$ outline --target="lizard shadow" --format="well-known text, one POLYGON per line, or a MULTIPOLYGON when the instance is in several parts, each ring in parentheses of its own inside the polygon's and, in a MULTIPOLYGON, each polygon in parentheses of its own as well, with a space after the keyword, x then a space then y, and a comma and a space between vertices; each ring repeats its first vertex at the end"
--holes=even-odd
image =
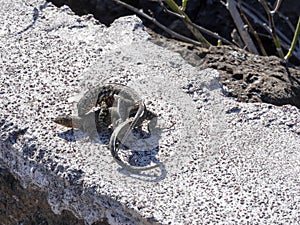
MULTIPOLYGON (((126 162, 131 166, 142 169, 153 163, 158 165, 157 168, 141 172, 135 172, 129 171, 123 168, 119 168, 118 171, 123 174, 134 179, 146 182, 158 182, 162 180, 167 176, 167 172, 163 163, 158 160, 157 156, 159 152, 159 141, 162 130, 159 128, 155 128, 155 130, 151 130, 151 135, 146 132, 139 129, 135 129, 132 137, 131 135, 131 142, 135 143, 129 147, 125 146, 124 153, 131 153, 126 162), (145 146, 145 141, 146 143, 147 149, 141 147, 141 145, 145 146), (146 142, 152 142, 150 144, 146 142)), ((57 133, 59 137, 69 142, 75 142, 87 138, 101 144, 108 145, 111 135, 112 131, 97 131, 97 135, 90 136, 89 134, 77 129, 70 129, 63 132, 57 133)))
POLYGON ((161 181, 166 178, 167 174, 167 170, 165 168, 164 164, 161 162, 160 161, 157 171, 159 168, 159 173, 153 173, 152 170, 150 174, 150 171, 146 171, 142 173, 133 173, 122 168, 118 169, 119 172, 125 175, 134 179, 139 180, 145 182, 151 182, 156 183, 161 181))
MULTIPOLYGON (((135 100, 135 94, 127 90, 112 96, 107 94, 106 92, 102 93, 99 100, 99 94, 97 94, 97 106, 94 110, 82 115, 86 110, 86 106, 78 103, 79 116, 69 116, 63 115, 55 119, 55 122, 71 128, 75 128, 79 130, 72 129, 57 135, 67 141, 75 142, 81 139, 85 139, 89 135, 89 140, 102 144, 109 144, 111 151, 113 157, 122 168, 134 173, 138 174, 142 171, 147 171, 157 167, 162 168, 161 164, 157 158, 159 150, 159 140, 161 136, 162 129, 156 126, 157 118, 156 114, 146 109, 142 102, 135 100), (107 130, 112 132, 102 132, 107 130), (126 135, 130 133, 130 138, 126 135), (111 142, 115 144, 110 145, 111 142), (149 164, 156 164, 154 166, 149 164)), ((98 88, 95 93, 99 93, 98 88)), ((155 177, 164 177, 161 175, 155 177)), ((85 102, 84 99, 80 102, 85 102)))
MULTIPOLYGON (((31 23, 26 27, 20 31, 18 32, 17 33, 17 34, 21 34, 27 31, 32 28, 33 28, 37 21, 40 17, 40 12, 42 12, 49 4, 50 3, 46 2, 44 4, 39 6, 39 9, 36 7, 33 8, 33 19, 31 23)), ((26 5, 30 5, 32 8, 32 5, 30 4, 25 3, 26 5)))
POLYGON ((69 142, 75 142, 84 139, 88 138, 89 140, 94 141, 101 144, 107 145, 109 143, 110 135, 111 137, 111 132, 109 131, 105 131, 97 132, 92 135, 90 135, 80 130, 74 129, 69 129, 69 130, 62 132, 58 133, 58 137, 59 137, 69 142))
MULTIPOLYGON (((144 126, 148 128, 144 130, 141 127, 133 129, 130 133, 126 140, 122 145, 118 145, 117 149, 112 154, 118 162, 122 156, 123 164, 117 163, 122 166, 117 170, 121 173, 125 175, 142 181, 153 182, 158 182, 164 179, 167 173, 163 163, 159 161, 158 156, 160 150, 159 143, 160 138, 163 131, 162 128, 156 126, 157 122, 157 117, 153 118, 152 117, 151 126, 144 126), (124 166, 124 162, 131 167, 124 166)), ((121 139, 124 134, 121 128, 121 132, 119 134, 121 139)), ((128 129, 124 129, 125 131, 128 129)))
MULTIPOLYGON (((155 126, 151 126, 151 129, 148 129, 148 126, 144 124, 144 128, 140 127, 134 128, 130 133, 130 135, 123 148, 118 150, 118 155, 122 156, 124 162, 128 165, 135 168, 139 171, 139 169, 144 170, 148 165, 153 164, 159 165, 162 163, 158 160, 157 156, 159 152, 159 142, 162 131, 161 128, 155 126)), ((84 131, 77 129, 72 128, 64 132, 58 133, 58 137, 59 137, 69 142, 74 142, 82 140, 89 141, 97 143, 104 145, 108 145, 112 134, 112 130, 108 129, 102 130, 97 130, 97 126, 92 125, 88 130, 84 131)), ((156 125, 156 120, 153 120, 155 125, 156 125)))
MULTIPOLYGON (((130 154, 125 161, 127 165, 131 166, 131 168, 124 168, 122 167, 118 169, 119 172, 131 178, 146 182, 158 182, 162 180, 167 176, 167 172, 163 163, 158 159, 158 155, 160 150, 159 141, 163 132, 162 128, 157 126, 157 116, 150 111, 146 110, 147 116, 150 120, 138 127, 133 129, 130 133, 129 137, 125 141, 122 152, 125 154, 130 150, 130 154), (153 164, 156 164, 155 168, 153 168, 153 164), (133 168, 135 168, 134 170, 130 170, 133 168)), ((121 132, 120 134, 121 138, 123 135, 121 132)), ((119 158, 120 154, 116 157, 119 158)))

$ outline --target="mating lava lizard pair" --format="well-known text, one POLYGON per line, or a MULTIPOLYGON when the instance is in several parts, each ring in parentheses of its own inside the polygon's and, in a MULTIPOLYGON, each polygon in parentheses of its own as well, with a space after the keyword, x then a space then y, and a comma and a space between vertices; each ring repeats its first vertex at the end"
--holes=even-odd
MULTIPOLYGON (((110 140, 109 145, 110 150, 113 157, 118 164, 125 169, 132 172, 137 172, 152 169, 159 166, 158 164, 153 166, 145 167, 138 167, 129 165, 122 161, 118 154, 118 148, 123 146, 130 132, 137 126, 141 125, 144 120, 150 120, 154 119, 155 123, 157 115, 147 110, 142 100, 134 90, 124 85, 112 83, 109 84, 101 85, 97 86, 86 92, 77 104, 78 116, 66 115, 62 115, 55 118, 53 122, 67 127, 79 129, 92 135, 95 127, 97 131, 101 131, 109 129, 113 130, 110 140)), ((148 130, 150 133, 150 129, 148 126, 148 130)))

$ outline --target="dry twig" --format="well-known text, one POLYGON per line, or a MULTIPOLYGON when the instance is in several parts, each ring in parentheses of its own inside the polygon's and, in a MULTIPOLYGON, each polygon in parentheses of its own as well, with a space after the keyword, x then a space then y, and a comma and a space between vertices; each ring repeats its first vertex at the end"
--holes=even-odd
POLYGON ((184 36, 175 32, 158 22, 155 18, 151 17, 142 11, 130 5, 119 0, 113 0, 114 2, 127 8, 137 14, 147 19, 163 30, 169 34, 173 37, 185 42, 193 44, 197 46, 203 46, 203 44, 199 42, 184 36))
POLYGON ((241 18, 237 9, 237 3, 233 0, 227 0, 227 7, 232 17, 240 35, 245 44, 246 44, 247 48, 251 53, 259 55, 257 54, 259 54, 250 36, 246 30, 244 29, 245 25, 241 18))
POLYGON ((276 47, 276 49, 278 53, 279 57, 283 59, 284 57, 284 55, 281 46, 280 41, 277 35, 274 22, 273 15, 270 10, 265 0, 258 0, 262 5, 264 9, 267 14, 270 26, 273 39, 274 43, 276 47))
POLYGON ((259 36, 256 31, 253 27, 249 21, 247 17, 243 11, 242 6, 241 8, 240 0, 238 5, 240 10, 241 15, 243 19, 247 25, 249 29, 249 30, 254 36, 260 49, 263 56, 267 56, 266 50, 265 49, 259 36))
MULTIPOLYGON (((199 31, 204 33, 218 40, 220 40, 224 43, 229 45, 233 45, 233 43, 222 37, 216 33, 213 32, 205 28, 194 23, 190 21, 187 21, 187 23, 188 23, 196 29, 200 30, 199 31)), ((161 0, 158 0, 163 8, 164 8, 164 10, 170 14, 171 14, 177 17, 182 19, 183 18, 182 15, 175 13, 167 9, 164 5, 161 0)))
MULTIPOLYGON (((188 29, 189 29, 196 39, 204 45, 204 47, 208 47, 211 45, 205 38, 198 29, 194 29, 196 28, 190 24, 192 23, 191 21, 187 14, 183 11, 180 8, 175 2, 174 0, 164 0, 162 1, 166 2, 173 11, 175 13, 180 15, 182 19, 182 20, 185 24, 188 29)), ((163 5, 163 4, 161 0, 158 1, 161 3, 162 7, 163 5)))

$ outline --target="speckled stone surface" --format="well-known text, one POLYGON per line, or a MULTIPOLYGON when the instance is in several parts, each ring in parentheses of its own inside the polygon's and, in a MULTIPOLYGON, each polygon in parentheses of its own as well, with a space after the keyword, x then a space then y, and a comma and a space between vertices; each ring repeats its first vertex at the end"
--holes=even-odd
POLYGON ((26 1, 16 0, 8 1, 1 0, 0 40, 1 56, 0 109, 0 159, 25 187, 32 183, 48 193, 48 201, 55 213, 68 209, 89 224, 107 216, 109 224, 297 224, 299 219, 300 193, 299 167, 300 155, 300 113, 298 109, 288 105, 280 107, 258 103, 239 103, 223 94, 223 90, 219 85, 217 72, 211 69, 201 70, 186 63, 178 54, 154 45, 138 18, 134 17, 119 18, 108 28, 99 24, 90 16, 80 17, 73 14, 67 7, 57 8, 51 4, 38 0, 26 1), (85 90, 103 82, 118 82, 134 88, 145 100, 147 106, 159 115, 158 124, 162 131, 158 140, 159 150, 156 157, 163 165, 158 169, 137 175, 122 170, 114 161, 105 143, 90 139, 79 131, 72 132, 53 123, 52 118, 61 113, 76 113, 74 105, 85 90))

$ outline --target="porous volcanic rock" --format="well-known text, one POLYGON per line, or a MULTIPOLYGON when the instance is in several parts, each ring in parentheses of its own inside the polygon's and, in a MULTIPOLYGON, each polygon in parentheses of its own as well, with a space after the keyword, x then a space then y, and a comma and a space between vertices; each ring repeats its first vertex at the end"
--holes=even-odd
POLYGON ((220 81, 227 89, 229 96, 236 97, 238 101, 249 102, 264 102, 276 105, 281 105, 290 104, 300 108, 300 71, 291 67, 289 67, 281 60, 275 56, 265 57, 254 55, 240 49, 233 48, 226 46, 221 47, 211 47, 206 53, 203 66, 217 69, 220 73, 220 81))

